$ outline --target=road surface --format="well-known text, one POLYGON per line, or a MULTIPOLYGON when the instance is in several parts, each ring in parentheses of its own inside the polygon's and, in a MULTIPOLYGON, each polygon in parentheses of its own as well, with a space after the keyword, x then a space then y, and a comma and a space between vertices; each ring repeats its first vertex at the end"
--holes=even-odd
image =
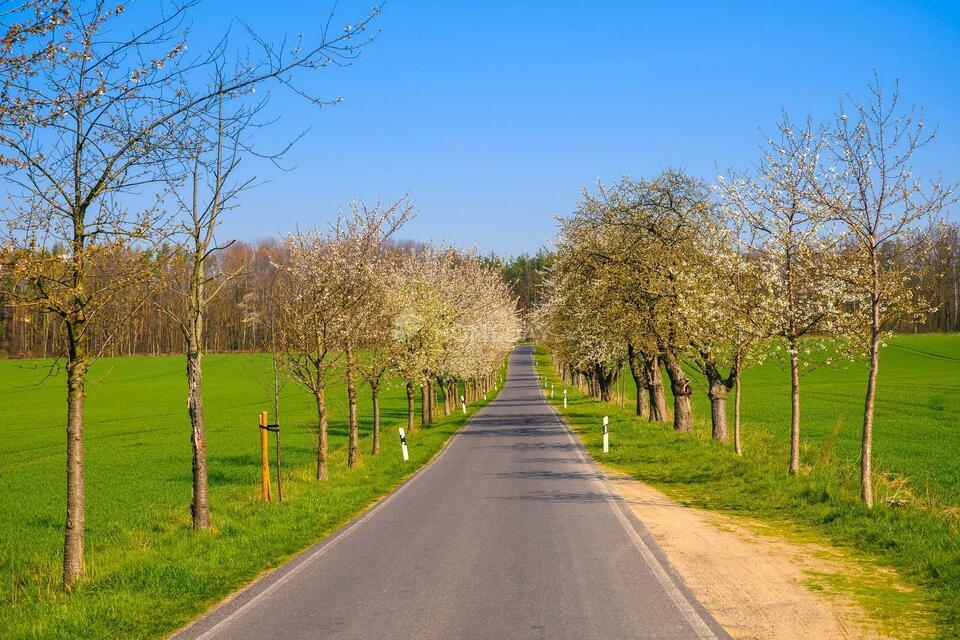
POLYGON ((199 639, 261 640, 340 639, 681 638, 728 638, 676 577, 645 529, 602 476, 540 392, 530 347, 518 347, 511 356, 507 383, 497 399, 480 412, 435 461, 377 507, 292 561, 254 584, 177 635, 177 640, 199 639))

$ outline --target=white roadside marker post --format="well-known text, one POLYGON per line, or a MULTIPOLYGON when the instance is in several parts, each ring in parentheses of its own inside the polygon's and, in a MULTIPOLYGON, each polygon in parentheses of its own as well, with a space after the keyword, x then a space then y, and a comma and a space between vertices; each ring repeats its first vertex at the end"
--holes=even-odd
POLYGON ((403 427, 399 427, 399 433, 402 452, 403 460, 408 462, 409 456, 407 444, 405 438, 405 432, 403 427))
POLYGON ((465 403, 465 399, 463 395, 461 395, 460 398, 462 409, 464 416, 467 412, 465 403))
POLYGON ((554 396, 554 386, 555 385, 551 384, 550 389, 550 398, 553 398, 554 396))
POLYGON ((567 389, 564 389, 563 396, 563 404, 564 408, 567 408, 567 389))
POLYGON ((603 452, 608 454, 609 450, 609 420, 608 416, 603 416, 603 452))

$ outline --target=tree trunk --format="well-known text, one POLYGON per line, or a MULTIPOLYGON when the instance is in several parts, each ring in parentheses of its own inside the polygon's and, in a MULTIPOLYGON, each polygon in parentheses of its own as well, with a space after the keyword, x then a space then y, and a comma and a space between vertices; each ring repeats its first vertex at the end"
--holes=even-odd
POLYGON ((719 442, 727 442, 728 436, 726 410, 726 401, 729 390, 721 380, 714 380, 710 382, 708 394, 711 402, 711 413, 712 439, 719 442))
POLYGON ((208 483, 204 413, 202 393, 202 381, 201 354, 195 335, 190 337, 187 356, 188 410, 191 427, 193 489, 191 507, 193 527, 197 529, 207 529, 211 527, 211 520, 208 501, 208 483))
POLYGON ((348 399, 348 468, 354 468, 360 466, 359 434, 357 412, 357 395, 354 366, 354 354, 352 345, 348 345, 345 350, 345 369, 346 387, 348 399))
MULTIPOLYGON (((872 311, 872 321, 870 343, 870 366, 865 400, 861 452, 861 500, 871 509, 874 503, 872 487, 872 436, 876 386, 879 361, 880 327, 879 296, 874 294, 871 301, 872 311)), ((875 283, 875 292, 878 288, 875 283)))
POLYGON ((65 588, 70 589, 84 573, 85 495, 84 480, 84 413, 86 357, 82 325, 79 329, 68 326, 70 346, 70 357, 67 368, 68 372, 67 381, 68 390, 67 399, 68 412, 67 421, 67 511, 65 525, 64 548, 63 583, 65 588))
POLYGON ((649 390, 647 386, 646 378, 643 371, 642 356, 635 351, 632 344, 628 343, 628 363, 631 374, 635 383, 636 393, 636 403, 635 412, 637 416, 644 417, 649 417, 649 390))
MULTIPOLYGON (((636 386, 636 416, 649 419, 650 400, 649 389, 645 386, 636 386)), ((634 378, 635 384, 638 382, 636 378, 634 378)))
POLYGON ((314 392, 318 414, 318 434, 316 480, 328 480, 328 421, 327 410, 325 400, 325 384, 322 379, 322 374, 319 383, 314 392))
MULTIPOLYGON (((708 393, 711 403, 711 435, 713 440, 726 443, 728 436, 726 409, 726 402, 732 382, 732 378, 724 379, 710 351, 701 351, 701 356, 708 385, 708 393)), ((734 366, 731 374, 736 375, 738 367, 734 366)))
POLYGON ((741 378, 739 370, 735 377, 735 411, 734 420, 734 449, 737 456, 742 456, 741 433, 741 378))
POLYGON ((436 400, 436 396, 434 384, 432 380, 428 380, 427 385, 427 424, 432 425, 434 421, 434 417, 436 400))
POLYGON ((429 421, 428 409, 429 401, 425 383, 420 382, 421 409, 421 420, 420 425, 424 426, 428 425, 429 421))
POLYGON ((674 430, 680 432, 692 432, 692 417, 690 401, 692 390, 690 383, 677 358, 669 349, 664 349, 664 361, 670 381, 674 399, 674 430))
POLYGON ((795 338, 791 338, 789 342, 791 377, 791 440, 790 457, 788 469, 789 473, 793 475, 797 474, 799 470, 800 424, 800 388, 799 367, 797 346, 795 338))
POLYGON ((413 382, 408 380, 405 386, 407 402, 407 432, 412 433, 415 429, 415 408, 414 387, 413 382))
POLYGON ((451 413, 451 400, 449 390, 449 383, 442 379, 438 379, 437 383, 443 400, 443 404, 444 416, 449 416, 451 413))
POLYGON ((602 402, 609 402, 611 401, 612 372, 608 374, 605 367, 606 366, 598 365, 595 369, 599 396, 602 402))
POLYGON ((655 356, 647 359, 644 364, 646 381, 649 389, 649 421, 665 422, 668 418, 659 357, 655 356))
POLYGON ((379 384, 375 382, 371 384, 371 392, 373 416, 373 432, 372 455, 377 455, 380 453, 381 443, 380 403, 379 394, 379 384))

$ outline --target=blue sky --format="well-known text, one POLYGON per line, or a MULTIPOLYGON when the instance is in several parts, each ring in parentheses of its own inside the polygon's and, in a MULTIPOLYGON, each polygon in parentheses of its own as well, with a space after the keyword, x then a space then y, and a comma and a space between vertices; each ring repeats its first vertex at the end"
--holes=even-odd
MULTIPOLYGON (((442 240, 511 255, 548 245, 555 231, 554 215, 570 212, 582 186, 624 175, 647 176, 671 165, 712 180, 718 168, 747 168, 757 158, 761 129, 772 129, 783 107, 795 118, 830 116, 845 92, 862 99, 875 68, 886 85, 899 78, 905 102, 925 106, 927 122, 941 125, 937 140, 915 163, 918 174, 960 179, 960 2, 632 2, 390 1, 377 23, 383 32, 352 68, 312 74, 305 82, 322 95, 344 97, 337 107, 320 110, 278 91, 270 107, 283 118, 269 132, 280 142, 308 125, 312 128, 287 157, 288 173, 253 163, 247 169, 270 181, 247 195, 223 227, 226 236, 250 239, 320 224, 351 198, 392 198, 410 192, 420 213, 400 235, 421 240, 442 240)), ((305 0, 209 2, 196 15, 193 28, 215 34, 234 14, 270 37, 315 32, 331 3, 305 0)), ((366 12, 370 3, 341 0, 337 13, 343 20, 366 12)))

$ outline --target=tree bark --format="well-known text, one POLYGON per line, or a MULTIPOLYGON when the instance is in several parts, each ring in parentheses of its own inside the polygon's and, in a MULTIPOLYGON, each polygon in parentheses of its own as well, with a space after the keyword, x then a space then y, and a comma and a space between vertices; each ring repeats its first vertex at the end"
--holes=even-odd
POLYGON ((427 391, 425 383, 421 382, 420 385, 421 407, 421 419, 420 426, 426 426, 429 422, 428 407, 429 403, 427 391))
POLYGON ((879 288, 877 270, 874 269, 874 294, 871 301, 872 310, 871 319, 870 354, 870 364, 864 409, 861 454, 861 499, 867 507, 872 508, 874 504, 872 485, 872 437, 876 387, 879 363, 880 329, 880 298, 876 292, 879 288))
POLYGON ((354 366, 354 353, 352 345, 348 345, 345 349, 345 373, 348 402, 348 468, 354 468, 360 466, 359 434, 357 412, 357 395, 354 366))
POLYGON ((741 378, 739 370, 735 377, 735 398, 734 421, 734 449, 737 456, 742 456, 741 433, 741 378))
POLYGON ((711 411, 712 439, 721 442, 727 442, 728 436, 726 410, 726 401, 729 390, 720 380, 710 381, 709 391, 708 393, 711 403, 711 411))
MULTIPOLYGON (((86 208, 77 208, 73 216, 73 259, 71 280, 75 291, 72 301, 72 310, 65 317, 65 323, 68 353, 67 374, 67 424, 66 499, 67 503, 64 536, 63 584, 68 591, 84 575, 85 528, 84 435, 85 403, 85 377, 87 369, 88 326, 85 308, 88 301, 86 290, 86 264, 84 251, 85 237, 83 222, 86 208)), ((78 182, 80 178, 78 170, 75 175, 78 182)))
POLYGON ((412 433, 415 429, 415 408, 414 387, 413 382, 408 380, 405 386, 407 402, 407 432, 412 433))
POLYGON ((379 395, 379 384, 375 382, 371 384, 371 392, 373 416, 373 432, 372 455, 377 455, 380 453, 381 443, 380 400, 379 395))
POLYGON ((190 288, 190 297, 186 330, 187 334, 187 353, 188 413, 191 425, 191 433, 193 489, 191 507, 193 528, 206 529, 212 527, 208 500, 208 483, 205 428, 205 418, 202 393, 202 348, 204 329, 205 301, 205 273, 202 247, 198 247, 194 252, 190 288))
POLYGON ((692 432, 692 415, 690 401, 692 390, 690 383, 678 360, 671 350, 664 349, 664 361, 670 381, 674 399, 674 430, 680 432, 692 432))
POLYGON ((644 365, 646 381, 649 389, 649 421, 666 422, 668 418, 659 357, 646 358, 644 365))
POLYGON ((68 363, 67 390, 67 400, 68 411, 67 420, 67 511, 65 525, 64 548, 63 583, 65 588, 71 589, 84 572, 85 502, 84 473, 84 411, 86 360, 82 321, 79 330, 75 327, 68 327, 70 356, 68 363))
POLYGON ((449 382, 439 378, 437 382, 443 401, 443 406, 444 416, 449 416, 451 413, 451 400, 449 390, 449 382))
POLYGON ((788 470, 791 475, 798 474, 800 462, 799 450, 800 446, 800 382, 797 343, 795 338, 790 338, 789 342, 791 377, 791 444, 788 470))
POLYGON ((606 367, 603 365, 597 365, 595 368, 595 375, 597 383, 598 394, 602 402, 610 402, 612 398, 611 393, 611 388, 613 381, 613 373, 612 371, 608 373, 606 367))
POLYGON ((728 379, 724 379, 710 351, 702 351, 701 355, 708 384, 708 393, 711 403, 711 434, 713 441, 726 442, 728 438, 726 407, 726 402, 733 379, 738 372, 735 365, 728 379))
POLYGON ((321 374, 319 383, 314 391, 318 414, 318 433, 317 456, 316 480, 328 480, 328 418, 325 400, 325 385, 321 374))
POLYGON ((211 521, 208 500, 208 483, 204 413, 202 393, 202 376, 201 361, 202 355, 194 338, 191 338, 187 355, 188 411, 191 424, 191 435, 193 487, 191 508, 193 527, 197 529, 207 529, 211 527, 211 521))
POLYGON ((432 380, 428 380, 427 385, 427 424, 432 425, 434 421, 434 417, 436 400, 436 396, 434 384, 432 380))
POLYGON ((628 362, 632 377, 635 383, 636 393, 636 401, 635 412, 637 416, 644 417, 649 417, 649 407, 650 401, 646 378, 643 371, 642 356, 636 352, 631 343, 628 343, 628 362))

